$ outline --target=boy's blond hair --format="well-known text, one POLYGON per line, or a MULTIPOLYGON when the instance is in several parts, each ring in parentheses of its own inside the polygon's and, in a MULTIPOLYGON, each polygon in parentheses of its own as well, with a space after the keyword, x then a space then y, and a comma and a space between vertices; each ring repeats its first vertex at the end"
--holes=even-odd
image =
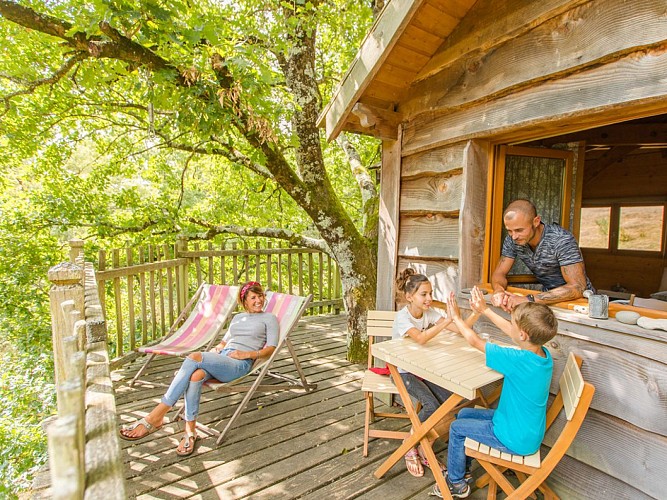
POLYGON ((558 324, 556 318, 552 311, 547 305, 535 303, 527 302, 518 305, 512 312, 512 317, 519 329, 527 334, 531 343, 540 346, 552 339, 556 335, 558 324))

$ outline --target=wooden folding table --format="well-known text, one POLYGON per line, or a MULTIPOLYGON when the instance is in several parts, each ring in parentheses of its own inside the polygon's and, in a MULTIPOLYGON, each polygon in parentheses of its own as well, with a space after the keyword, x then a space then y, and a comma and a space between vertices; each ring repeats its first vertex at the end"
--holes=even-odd
MULTIPOLYGON (((469 345, 461 335, 450 332, 443 332, 423 346, 408 337, 372 344, 372 352, 374 356, 385 361, 404 403, 413 427, 413 434, 373 473, 377 478, 381 477, 412 448, 420 443, 430 464, 438 464, 437 459, 427 437, 428 433, 464 399, 472 400, 481 396, 480 389, 503 378, 501 374, 486 367, 484 354, 469 345), (424 422, 420 422, 407 390, 398 372, 397 367, 402 369, 451 391, 452 395, 424 422)), ((438 466, 430 468, 444 498, 451 498, 445 479, 438 466)))

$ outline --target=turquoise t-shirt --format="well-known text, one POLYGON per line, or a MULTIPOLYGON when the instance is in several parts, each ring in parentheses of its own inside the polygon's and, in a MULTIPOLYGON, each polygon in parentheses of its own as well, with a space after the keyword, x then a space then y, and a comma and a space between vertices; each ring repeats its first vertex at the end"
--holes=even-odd
POLYGON ((548 350, 543 347, 546 357, 541 357, 529 351, 486 343, 486 362, 487 366, 503 374, 504 380, 498 407, 493 417, 493 429, 496 436, 503 444, 517 454, 528 455, 536 452, 539 448, 544 436, 546 425, 546 414, 549 390, 553 369, 553 360, 548 350))

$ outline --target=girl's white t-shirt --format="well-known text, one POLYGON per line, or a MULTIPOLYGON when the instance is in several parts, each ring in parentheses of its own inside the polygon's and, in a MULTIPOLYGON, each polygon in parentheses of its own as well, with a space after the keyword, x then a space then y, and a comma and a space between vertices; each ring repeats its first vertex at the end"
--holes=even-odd
MULTIPOLYGON (((421 331, 427 330, 443 317, 439 312, 433 309, 427 309, 424 313, 421 318, 414 318, 410 313, 407 305, 397 312, 393 323, 392 334, 392 339, 396 339, 405 337, 411 328, 416 328, 421 331)), ((406 371, 399 368, 399 373, 406 373, 406 371)))

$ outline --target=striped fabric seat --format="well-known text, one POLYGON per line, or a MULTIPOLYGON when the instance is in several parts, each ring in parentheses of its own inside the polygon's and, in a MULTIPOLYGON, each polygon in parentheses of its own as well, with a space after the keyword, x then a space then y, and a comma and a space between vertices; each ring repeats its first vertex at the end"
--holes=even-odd
POLYGON ((205 383, 206 386, 220 392, 248 392, 226 425, 222 432, 197 423, 198 427, 205 431, 218 436, 218 444, 223 440, 227 432, 243 411, 248 402, 257 390, 266 391, 304 389, 309 392, 316 388, 316 384, 308 384, 292 343, 289 339, 289 335, 296 325, 313 296, 304 297, 274 292, 267 292, 266 297, 265 311, 275 314, 279 322, 280 332, 278 345, 270 357, 257 359, 248 375, 227 383, 222 383, 215 380, 210 380, 205 383), (300 378, 269 371, 273 361, 283 346, 286 345, 292 358, 300 378), (279 379, 288 383, 281 385, 276 384, 260 385, 266 375, 279 379), (253 383, 249 386, 242 386, 238 383, 252 375, 257 375, 253 383))
POLYGON ((210 349, 218 336, 227 320, 236 307, 238 292, 238 286, 216 285, 203 283, 179 316, 168 334, 159 343, 138 348, 139 352, 151 355, 130 383, 130 387, 137 382, 155 356, 160 355, 185 356, 194 351, 210 349))

